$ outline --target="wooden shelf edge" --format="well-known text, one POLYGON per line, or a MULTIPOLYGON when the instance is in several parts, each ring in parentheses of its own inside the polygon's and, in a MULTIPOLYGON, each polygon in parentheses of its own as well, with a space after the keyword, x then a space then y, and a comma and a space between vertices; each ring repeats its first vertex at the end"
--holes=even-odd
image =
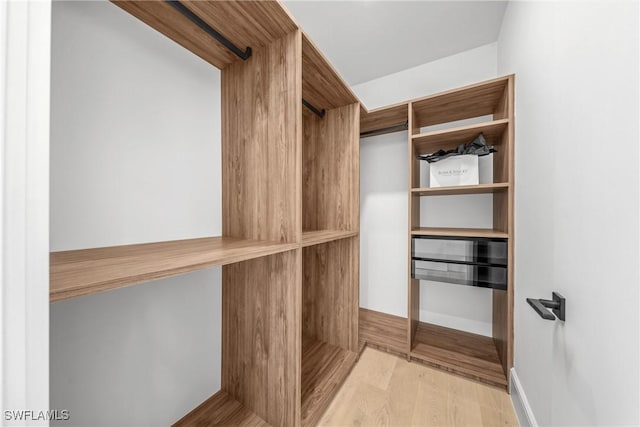
POLYGON ((509 118, 494 120, 489 122, 485 122, 474 124, 439 130, 421 134, 412 135, 411 138, 414 143, 427 143, 430 139, 437 138, 454 136, 457 134, 471 132, 482 132, 483 130, 505 128, 509 123, 509 118))
POLYGON ((509 238, 508 233, 503 231, 490 229, 460 228, 447 228, 425 227, 418 228, 414 228, 410 231, 412 236, 418 236, 422 235, 427 236, 457 237, 484 238, 509 238))
POLYGON ((359 232, 355 231, 329 230, 315 230, 311 231, 302 231, 301 247, 306 247, 330 242, 342 239, 358 236, 359 232))
POLYGON ((358 354, 324 342, 308 339, 303 339, 301 403, 301 425, 307 427, 316 425, 357 362, 358 354))
POLYGON ((271 425, 244 406, 225 392, 221 390, 208 399, 186 415, 181 419, 172 425, 172 427, 185 427, 197 425, 232 425, 237 426, 266 427, 271 425))
POLYGON ((50 253, 50 302, 102 292, 150 281, 174 276, 202 269, 234 263, 293 250, 300 246, 296 243, 285 243, 239 239, 227 237, 212 237, 140 244, 55 252, 50 253))
POLYGON ((436 187, 432 188, 412 188, 410 193, 414 196, 429 196, 452 195, 477 194, 488 194, 509 190, 509 183, 494 183, 492 184, 484 184, 465 186, 436 187))

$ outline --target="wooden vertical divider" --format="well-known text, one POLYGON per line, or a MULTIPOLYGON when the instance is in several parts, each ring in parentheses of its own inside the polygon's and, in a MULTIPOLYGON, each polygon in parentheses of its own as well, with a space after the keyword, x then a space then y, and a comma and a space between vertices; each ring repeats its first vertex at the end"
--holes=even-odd
MULTIPOLYGON (((509 182, 509 187, 507 192, 493 194, 493 228, 508 233, 508 279, 507 291, 493 290, 493 297, 492 334, 506 378, 509 379, 509 371, 513 364, 513 317, 514 283, 514 193, 515 186, 514 177, 514 93, 515 87, 514 76, 509 76, 502 96, 494 111, 494 119, 509 119, 507 130, 503 134, 498 147, 499 152, 494 154, 494 182, 509 182)), ((507 382, 507 389, 510 389, 510 382, 507 382)))
POLYGON ((420 133, 420 128, 411 101, 408 105, 408 138, 409 192, 408 201, 409 207, 408 236, 408 260, 409 264, 408 269, 408 297, 409 303, 407 343, 407 354, 410 354, 419 322, 420 302, 420 281, 412 278, 412 260, 413 240, 411 236, 411 232, 412 228, 420 226, 420 198, 411 196, 411 188, 420 188, 420 162, 416 157, 412 136, 420 133))
MULTIPOLYGON (((301 39, 299 30, 254 51, 249 60, 235 62, 222 70, 222 136, 223 236, 297 243, 301 240, 301 39)), ((273 426, 296 426, 300 424, 301 326, 301 277, 302 271, 301 248, 292 251, 223 267, 222 320, 222 390, 273 426)))

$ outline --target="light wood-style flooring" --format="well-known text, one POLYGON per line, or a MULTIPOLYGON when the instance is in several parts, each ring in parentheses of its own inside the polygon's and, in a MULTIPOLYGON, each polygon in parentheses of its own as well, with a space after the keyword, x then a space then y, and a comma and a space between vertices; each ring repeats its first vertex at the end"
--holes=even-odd
POLYGON ((400 357, 371 348, 365 348, 358 362, 318 424, 322 426, 519 426, 509 395, 504 391, 416 363, 411 363, 400 357))

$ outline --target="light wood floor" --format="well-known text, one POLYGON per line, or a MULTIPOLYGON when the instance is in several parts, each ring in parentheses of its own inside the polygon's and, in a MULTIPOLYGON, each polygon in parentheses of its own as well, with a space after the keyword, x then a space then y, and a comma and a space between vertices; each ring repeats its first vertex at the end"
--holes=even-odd
POLYGON ((519 426, 509 395, 504 391, 453 375, 416 363, 410 363, 402 358, 367 347, 349 376, 321 420, 318 426, 519 426))

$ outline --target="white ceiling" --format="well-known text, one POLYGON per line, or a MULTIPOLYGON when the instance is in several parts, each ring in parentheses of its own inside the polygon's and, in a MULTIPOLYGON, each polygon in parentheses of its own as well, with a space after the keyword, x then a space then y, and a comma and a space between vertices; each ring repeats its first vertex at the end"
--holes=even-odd
POLYGON ((370 1, 334 1, 290 0, 283 2, 305 31, 319 47, 350 85, 357 84, 496 41, 506 6, 506 0, 496 1, 370 1))

